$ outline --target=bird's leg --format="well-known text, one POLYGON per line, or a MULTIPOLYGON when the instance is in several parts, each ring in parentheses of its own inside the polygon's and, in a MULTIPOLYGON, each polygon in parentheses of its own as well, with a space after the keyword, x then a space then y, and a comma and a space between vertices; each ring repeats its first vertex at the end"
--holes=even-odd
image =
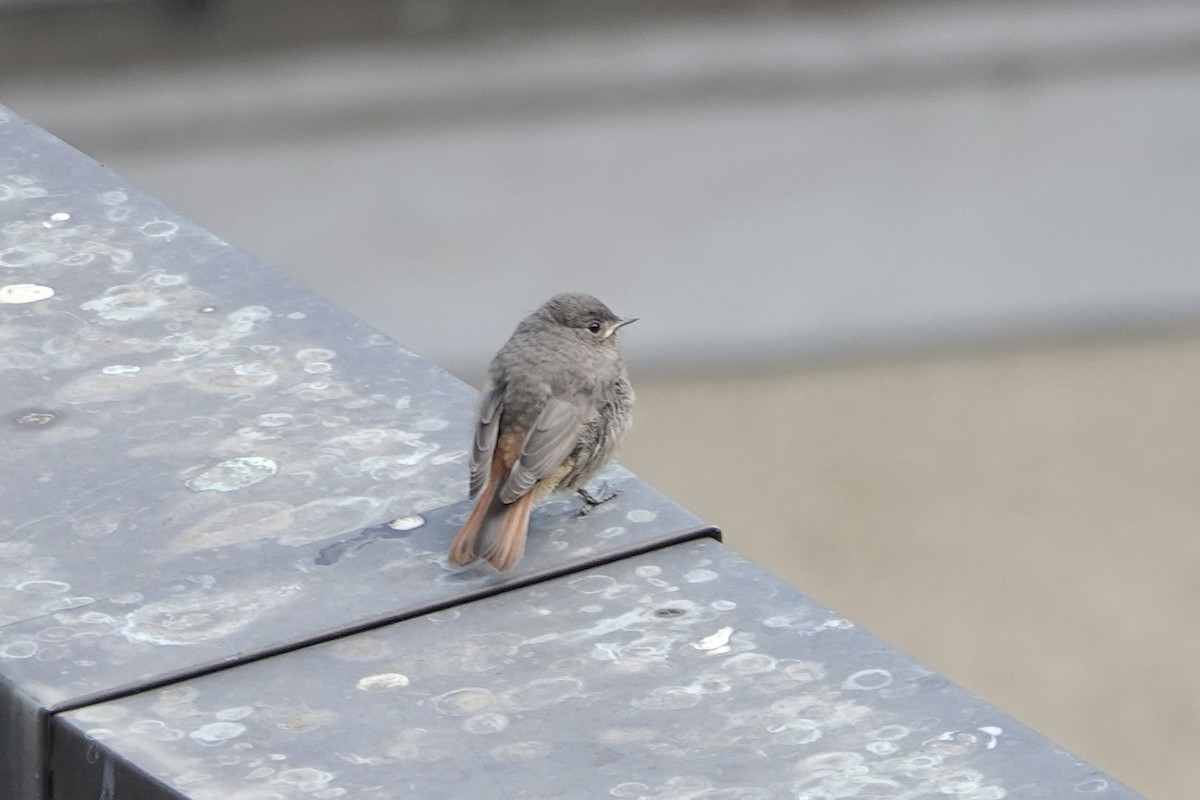
POLYGON ((583 499, 584 504, 577 513, 577 516, 585 516, 594 508, 613 499, 620 494, 620 490, 611 489, 608 484, 604 483, 599 487, 599 491, 595 494, 589 492, 586 488, 582 487, 576 490, 577 494, 583 499))

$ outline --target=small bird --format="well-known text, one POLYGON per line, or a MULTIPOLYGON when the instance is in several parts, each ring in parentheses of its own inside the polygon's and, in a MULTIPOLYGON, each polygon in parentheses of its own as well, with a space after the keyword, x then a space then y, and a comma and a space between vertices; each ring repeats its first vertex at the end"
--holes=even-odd
POLYGON ((482 557, 502 573, 510 570, 523 556, 531 509, 555 491, 580 491, 589 507, 610 498, 595 498, 583 491, 582 485, 611 459, 631 424, 634 395, 617 343, 617 331, 637 318, 620 319, 599 299, 587 294, 558 294, 524 319, 492 360, 479 405, 470 462, 470 497, 478 502, 453 541, 447 558, 450 563, 464 566, 482 557))

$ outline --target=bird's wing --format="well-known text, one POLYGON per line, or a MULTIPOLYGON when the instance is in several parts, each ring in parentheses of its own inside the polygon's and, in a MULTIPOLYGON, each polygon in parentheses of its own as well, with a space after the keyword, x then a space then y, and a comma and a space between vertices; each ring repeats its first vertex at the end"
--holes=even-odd
POLYGON ((504 388, 503 384, 496 384, 489 382, 484 388, 480 401, 478 419, 474 434, 470 463, 470 498, 477 497, 488 481, 490 465, 497 440, 504 388))
POLYGON ((500 499, 506 504, 511 503, 529 491, 538 481, 551 475, 562 465, 576 445, 587 415, 587 404, 575 404, 553 397, 548 400, 525 438, 520 454, 500 490, 500 499))

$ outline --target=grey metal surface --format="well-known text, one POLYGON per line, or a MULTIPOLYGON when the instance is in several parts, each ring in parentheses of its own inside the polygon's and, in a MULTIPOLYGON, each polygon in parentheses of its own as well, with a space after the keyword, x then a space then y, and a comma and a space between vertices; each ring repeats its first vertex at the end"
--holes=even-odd
POLYGON ((1133 798, 1137 795, 712 540, 670 547, 508 593, 153 691, 66 713, 56 718, 54 772, 60 800, 94 797, 101 786, 113 797, 272 800, 296 798, 641 798, 645 800, 825 798, 1133 798))
MULTIPOLYGON (((442 554, 466 510, 466 449, 475 394, 468 386, 213 236, 56 139, 0 107, 0 565, 0 787, 18 798, 39 796, 46 715, 68 708, 478 596, 517 584, 713 531, 618 466, 605 474, 622 495, 580 520, 566 501, 536 511, 529 555, 512 575, 446 567, 442 554)), ((397 314, 420 299, 396 297, 397 314)))

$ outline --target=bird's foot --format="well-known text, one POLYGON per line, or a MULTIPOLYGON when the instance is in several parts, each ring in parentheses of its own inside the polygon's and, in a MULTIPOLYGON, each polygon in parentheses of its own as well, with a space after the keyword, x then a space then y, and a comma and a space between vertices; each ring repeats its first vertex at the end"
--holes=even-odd
POLYGON ((606 482, 599 487, 599 491, 595 494, 582 487, 576 490, 576 491, 584 501, 584 505, 580 508, 576 515, 581 517, 587 515, 592 509, 613 499, 620 494, 620 490, 611 489, 606 482))

